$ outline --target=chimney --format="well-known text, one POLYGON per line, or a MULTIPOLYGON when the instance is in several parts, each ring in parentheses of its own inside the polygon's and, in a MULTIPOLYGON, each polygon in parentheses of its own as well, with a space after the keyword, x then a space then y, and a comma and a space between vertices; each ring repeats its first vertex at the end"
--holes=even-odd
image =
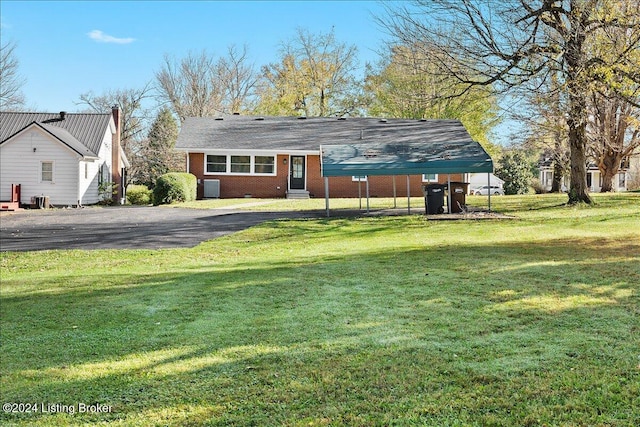
POLYGON ((112 177, 111 181, 115 184, 115 190, 113 196, 114 202, 119 203, 123 195, 122 168, 123 167, 120 155, 121 143, 121 123, 120 110, 118 105, 114 105, 112 108, 112 115, 115 125, 116 130, 112 137, 112 177))

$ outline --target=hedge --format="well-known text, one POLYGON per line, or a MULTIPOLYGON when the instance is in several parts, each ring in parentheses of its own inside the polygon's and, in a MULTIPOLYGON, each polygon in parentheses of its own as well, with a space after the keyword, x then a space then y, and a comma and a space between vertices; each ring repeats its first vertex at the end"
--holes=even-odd
POLYGON ((133 205, 147 205, 151 203, 153 194, 152 195, 152 191, 143 185, 128 185, 126 193, 126 198, 129 203, 133 205))
POLYGON ((180 202, 191 201, 196 199, 197 183, 197 179, 194 174, 173 172, 160 176, 157 180, 153 192, 153 201, 154 205, 175 203, 180 202))

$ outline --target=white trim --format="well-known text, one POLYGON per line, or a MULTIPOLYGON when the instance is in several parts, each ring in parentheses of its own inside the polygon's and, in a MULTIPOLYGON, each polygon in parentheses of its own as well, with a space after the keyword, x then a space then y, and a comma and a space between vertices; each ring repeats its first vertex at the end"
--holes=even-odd
POLYGON ((422 174, 421 177, 422 182, 432 182, 437 183, 438 181, 438 174, 422 174), (434 179, 425 179, 426 175, 434 175, 434 179))
POLYGON ((206 176, 223 176, 221 175, 230 176, 267 176, 271 177, 276 176, 278 172, 277 167, 277 155, 273 154, 256 153, 236 152, 234 153, 204 153, 204 161, 203 174, 206 176), (273 165, 274 169, 273 173, 255 173, 255 156, 273 157, 274 161, 273 165), (207 158, 209 155, 214 156, 226 156, 226 168, 225 172, 207 172, 207 165, 208 163, 207 158), (250 156, 250 161, 249 165, 250 171, 248 172, 231 172, 231 165, 232 167, 231 158, 233 156, 250 156))
POLYGON ((40 160, 39 177, 39 183, 54 184, 55 182, 55 161, 51 160, 40 160), (51 180, 44 180, 43 177, 43 165, 45 164, 51 164, 51 180))
POLYGON ((368 180, 368 176, 352 176, 352 182, 367 182, 368 180))
POLYGON ((287 183, 287 191, 307 191, 308 175, 308 156, 301 154, 289 154, 288 160, 287 183), (298 157, 304 157, 304 187, 301 189, 291 189, 291 171, 292 163, 291 159, 293 156, 298 157))
POLYGON ((203 153, 205 156, 209 154, 220 155, 224 154, 229 155, 275 155, 273 156, 282 155, 320 155, 320 150, 297 150, 279 149, 275 150, 257 149, 253 150, 249 149, 213 149, 183 148, 175 150, 189 154, 203 153))

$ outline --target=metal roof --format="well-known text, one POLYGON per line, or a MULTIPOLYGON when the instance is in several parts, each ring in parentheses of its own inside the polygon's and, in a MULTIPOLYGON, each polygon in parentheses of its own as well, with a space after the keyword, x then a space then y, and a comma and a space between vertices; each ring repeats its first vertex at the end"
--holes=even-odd
POLYGON ((354 176, 431 174, 454 173, 493 172, 493 163, 491 158, 477 142, 468 139, 456 141, 388 142, 380 142, 364 144, 357 143, 336 145, 325 145, 321 146, 322 160, 322 176, 354 176))
POLYGON ((66 113, 63 120, 60 113, 34 113, 0 112, 0 145, 30 125, 36 122, 75 151, 83 155, 93 156, 98 153, 111 119, 111 113, 66 113), (77 143, 86 148, 77 147, 77 143), (57 131, 58 128, 63 132, 57 131))

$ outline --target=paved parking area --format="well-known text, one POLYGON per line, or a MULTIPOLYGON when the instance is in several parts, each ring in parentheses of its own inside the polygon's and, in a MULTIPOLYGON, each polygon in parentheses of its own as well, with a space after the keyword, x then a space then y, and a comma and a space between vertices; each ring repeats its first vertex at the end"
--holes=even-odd
POLYGON ((204 241, 213 239, 271 220, 285 218, 313 218, 323 216, 324 212, 252 212, 229 209, 219 209, 205 210, 178 208, 121 206, 123 207, 92 207, 76 209, 28 210, 12 213, 2 213, 0 220, 0 251, 24 251, 54 249, 120 249, 193 247, 204 241))

